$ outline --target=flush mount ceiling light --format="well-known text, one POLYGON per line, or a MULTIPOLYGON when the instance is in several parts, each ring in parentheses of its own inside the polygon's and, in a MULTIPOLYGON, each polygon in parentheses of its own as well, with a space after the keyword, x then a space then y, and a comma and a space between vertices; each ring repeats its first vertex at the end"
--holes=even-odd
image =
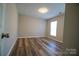
POLYGON ((39 7, 38 12, 43 13, 47 13, 48 11, 48 9, 44 7, 41 8, 40 9, 39 7))

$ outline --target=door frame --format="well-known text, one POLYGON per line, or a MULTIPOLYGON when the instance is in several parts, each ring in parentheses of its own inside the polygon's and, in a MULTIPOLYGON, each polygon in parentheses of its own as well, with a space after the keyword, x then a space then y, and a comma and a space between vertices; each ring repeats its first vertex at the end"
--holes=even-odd
MULTIPOLYGON (((2 4, 2 29, 1 30, 2 32, 1 33, 3 33, 4 32, 4 25, 5 25, 5 6, 6 4, 5 3, 1 3, 2 4)), ((1 41, 1 43, 0 42, 1 46, 0 47, 1 48, 1 53, 0 52, 1 56, 3 55, 3 44, 5 44, 3 43, 3 39, 1 39, 1 36, 0 36, 0 41, 1 41)), ((2 35, 0 34, 0 35, 2 35)))

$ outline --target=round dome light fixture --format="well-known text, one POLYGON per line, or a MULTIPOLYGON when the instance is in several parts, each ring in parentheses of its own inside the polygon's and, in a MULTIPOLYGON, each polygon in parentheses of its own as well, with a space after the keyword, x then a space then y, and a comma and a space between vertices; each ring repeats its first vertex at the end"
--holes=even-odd
POLYGON ((43 13, 47 13, 48 11, 49 10, 45 7, 41 7, 43 8, 39 8, 38 11, 38 12, 43 13))

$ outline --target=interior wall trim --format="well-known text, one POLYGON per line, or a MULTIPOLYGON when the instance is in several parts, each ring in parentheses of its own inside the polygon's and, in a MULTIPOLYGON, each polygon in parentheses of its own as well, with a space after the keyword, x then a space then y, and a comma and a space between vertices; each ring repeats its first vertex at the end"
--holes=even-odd
POLYGON ((45 37, 49 37, 47 38, 54 40, 60 43, 63 43, 63 41, 56 40, 56 38, 52 38, 48 36, 45 37))
POLYGON ((18 39, 16 39, 10 49, 7 55, 8 56, 9 56, 17 40, 18 39))
POLYGON ((35 37, 33 38, 43 37, 47 37, 45 36, 23 36, 21 37, 17 37, 20 38, 32 38, 35 37))

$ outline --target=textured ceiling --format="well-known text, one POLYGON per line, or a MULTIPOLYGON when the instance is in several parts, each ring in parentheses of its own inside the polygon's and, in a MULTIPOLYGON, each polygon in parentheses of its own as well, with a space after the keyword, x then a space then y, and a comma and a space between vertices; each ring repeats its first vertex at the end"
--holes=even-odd
POLYGON ((65 4, 63 3, 17 3, 16 5, 18 9, 18 13, 21 15, 32 16, 33 17, 37 17, 43 19, 48 19, 58 15, 61 11, 61 13, 65 12, 65 4), (48 8, 49 12, 48 10, 48 13, 42 14, 38 12, 38 8, 42 8, 40 7, 44 7, 48 8))

